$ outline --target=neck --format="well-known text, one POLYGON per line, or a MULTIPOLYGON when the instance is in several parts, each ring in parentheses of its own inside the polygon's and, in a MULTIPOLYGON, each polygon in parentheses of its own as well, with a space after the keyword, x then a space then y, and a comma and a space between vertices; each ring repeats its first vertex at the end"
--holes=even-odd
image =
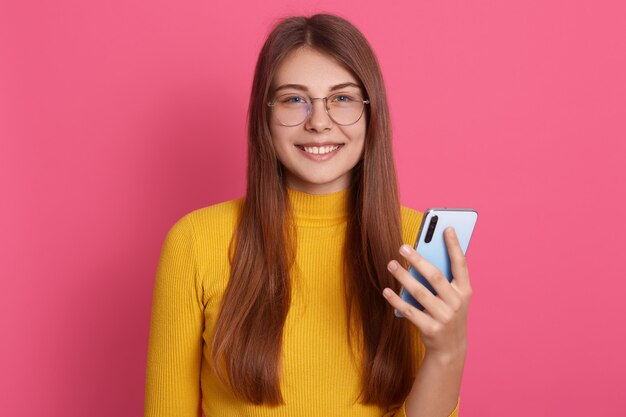
POLYGON ((329 194, 341 191, 350 187, 351 171, 330 182, 319 184, 317 184, 302 180, 296 176, 288 172, 287 173, 287 188, 305 193, 318 195, 323 194, 329 194))
POLYGON ((295 221, 300 225, 315 225, 320 226, 336 224, 347 220, 348 210, 348 203, 349 189, 345 189, 330 193, 324 194, 311 194, 289 188, 287 188, 290 207, 295 221))

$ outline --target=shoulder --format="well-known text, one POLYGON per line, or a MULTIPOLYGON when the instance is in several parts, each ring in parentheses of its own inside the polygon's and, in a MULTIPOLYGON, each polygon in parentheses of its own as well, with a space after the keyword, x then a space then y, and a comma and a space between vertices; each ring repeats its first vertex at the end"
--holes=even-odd
POLYGON ((197 241, 229 239, 236 226, 240 211, 243 204, 243 197, 234 199, 199 208, 187 213, 176 220, 167 234, 184 235, 197 241))
POLYGON ((221 225, 228 225, 236 222, 243 204, 244 197, 237 198, 197 209, 183 216, 183 218, 188 218, 191 223, 198 227, 209 226, 219 227, 221 225))
POLYGON ((423 218, 423 213, 421 212, 405 206, 401 206, 401 217, 403 236, 403 241, 412 245, 414 244, 417 238, 417 234, 423 218))

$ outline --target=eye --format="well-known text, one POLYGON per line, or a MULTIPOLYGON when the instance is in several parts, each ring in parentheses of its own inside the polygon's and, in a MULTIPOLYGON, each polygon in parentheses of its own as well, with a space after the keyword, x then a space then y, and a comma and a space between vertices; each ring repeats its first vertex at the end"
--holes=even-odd
POLYGON ((306 101, 303 97, 296 95, 284 95, 279 97, 277 101, 280 103, 287 104, 297 104, 306 103, 306 101))
POLYGON ((341 95, 334 96, 334 97, 333 101, 342 102, 350 102, 355 100, 355 98, 353 96, 345 94, 341 94, 341 95))

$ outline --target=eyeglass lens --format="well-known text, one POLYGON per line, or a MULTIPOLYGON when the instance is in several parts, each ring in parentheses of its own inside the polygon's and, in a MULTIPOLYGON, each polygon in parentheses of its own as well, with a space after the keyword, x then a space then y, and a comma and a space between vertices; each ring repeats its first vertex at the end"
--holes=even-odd
MULTIPOLYGON (((326 106, 328 115, 336 124, 343 125, 349 125, 354 124, 359 121, 362 116, 365 105, 363 99, 360 95, 342 93, 330 96, 326 100, 326 106)), ((304 122, 312 111, 312 107, 311 100, 299 95, 293 94, 285 94, 277 97, 272 104, 274 115, 279 122, 286 126, 295 126, 304 122)))

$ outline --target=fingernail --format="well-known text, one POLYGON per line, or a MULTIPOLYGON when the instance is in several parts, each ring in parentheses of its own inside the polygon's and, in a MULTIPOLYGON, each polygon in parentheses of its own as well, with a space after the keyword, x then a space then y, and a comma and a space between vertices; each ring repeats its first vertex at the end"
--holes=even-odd
POLYGON ((397 262, 395 260, 390 262, 389 262, 388 266, 388 270, 392 271, 392 272, 396 270, 398 266, 397 262))
POLYGON ((411 253, 411 249, 407 244, 403 244, 400 249, 400 253, 404 255, 409 255, 411 253))
POLYGON ((386 288, 385 290, 384 288, 383 295, 386 299, 387 298, 391 297, 392 292, 391 291, 389 288, 386 288))

